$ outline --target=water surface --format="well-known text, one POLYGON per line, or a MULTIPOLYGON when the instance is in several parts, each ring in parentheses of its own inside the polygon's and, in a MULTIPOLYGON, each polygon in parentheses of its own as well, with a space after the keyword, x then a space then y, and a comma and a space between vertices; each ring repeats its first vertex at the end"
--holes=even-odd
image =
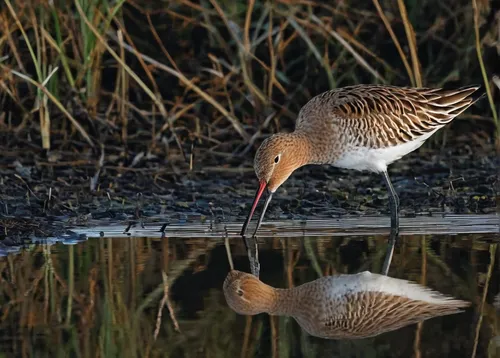
MULTIPOLYGON (((96 357, 326 357, 449 357, 494 356, 497 341, 497 313, 494 302, 500 288, 497 245, 498 235, 488 233, 441 235, 403 235, 396 249, 389 275, 418 282, 446 294, 472 302, 472 307, 456 315, 435 318, 372 338, 352 341, 328 340, 308 336, 291 317, 269 317, 265 314, 249 317, 237 315, 227 306, 222 291, 222 284, 230 268, 229 250, 235 268, 245 271, 250 270, 243 242, 231 234, 181 237, 166 233, 162 239, 157 229, 148 237, 137 237, 129 233, 134 230, 146 230, 137 225, 124 234, 123 226, 112 238, 101 227, 88 230, 91 238, 65 241, 49 245, 33 245, 0 258, 1 354, 6 357, 96 357), (164 298, 166 305, 159 316, 159 308, 164 298)), ((322 275, 363 271, 380 272, 386 248, 386 236, 363 233, 351 234, 336 232, 332 236, 326 229, 312 232, 291 230, 289 235, 275 226, 272 235, 260 237, 261 280, 275 287, 289 287, 311 281, 322 275)))

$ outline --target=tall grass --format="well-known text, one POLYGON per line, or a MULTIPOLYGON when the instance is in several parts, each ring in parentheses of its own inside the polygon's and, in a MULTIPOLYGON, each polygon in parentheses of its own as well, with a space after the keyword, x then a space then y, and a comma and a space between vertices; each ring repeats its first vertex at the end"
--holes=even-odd
MULTIPOLYGON (((11 129, 21 138, 28 133, 42 149, 54 149, 84 140, 87 146, 123 146, 133 151, 144 150, 167 155, 177 148, 183 151, 187 140, 221 155, 245 153, 251 144, 268 132, 292 127, 298 110, 311 96, 331 88, 358 83, 383 83, 420 86, 463 85, 482 81, 488 84, 495 69, 485 68, 481 54, 486 45, 480 37, 495 25, 486 21, 490 16, 468 0, 436 2, 425 0, 418 3, 399 0, 365 2, 345 1, 335 7, 320 1, 278 1, 272 2, 208 0, 199 3, 187 1, 150 2, 91 0, 33 2, 5 0, 6 7, 1 8, 0 67, 0 104, 13 125, 11 129)), ((494 119, 490 125, 499 127, 494 102, 497 95, 487 86, 491 109, 481 102, 471 110, 478 115, 494 119)))
POLYGON ((493 97, 491 88, 490 83, 493 79, 488 74, 484 64, 481 45, 481 40, 479 27, 480 15, 480 10, 478 7, 477 0, 472 0, 472 5, 474 13, 474 24, 475 42, 475 46, 477 54, 478 62, 480 66, 481 72, 483 79, 486 92, 496 128, 497 132, 497 147, 500 151, 500 124, 496 107, 493 97))

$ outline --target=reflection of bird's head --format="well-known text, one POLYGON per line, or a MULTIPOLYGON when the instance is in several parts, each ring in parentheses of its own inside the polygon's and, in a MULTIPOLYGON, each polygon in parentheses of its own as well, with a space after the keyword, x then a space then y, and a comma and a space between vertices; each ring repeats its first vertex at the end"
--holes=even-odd
POLYGON ((274 288, 265 284, 253 275, 239 271, 231 270, 224 281, 223 289, 226 300, 231 309, 240 314, 249 315, 253 315, 269 311, 270 307, 272 307, 276 299, 276 294, 274 288))

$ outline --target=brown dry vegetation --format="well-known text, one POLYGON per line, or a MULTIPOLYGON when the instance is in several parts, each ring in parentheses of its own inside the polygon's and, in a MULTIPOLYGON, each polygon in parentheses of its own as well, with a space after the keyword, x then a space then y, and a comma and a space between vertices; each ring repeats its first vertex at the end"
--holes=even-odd
POLYGON ((20 150, 80 153, 83 158, 99 159, 104 152, 103 163, 113 162, 118 155, 127 167, 136 159, 143 163, 155 158, 165 161, 179 159, 178 154, 189 164, 191 152, 198 150, 198 158, 223 159, 251 157, 251 152, 268 133, 292 128, 297 111, 310 97, 328 89, 358 83, 383 83, 399 85, 456 86, 474 83, 485 84, 490 97, 471 109, 463 118, 470 118, 470 124, 456 127, 466 134, 470 128, 487 134, 483 140, 493 142, 497 115, 494 102, 499 92, 490 79, 498 71, 498 1, 340 1, 332 5, 316 0, 274 1, 181 0, 164 2, 123 0, 117 1, 90 0, 29 2, 5 0, 0 12, 0 134, 3 144, 12 149, 20 150))

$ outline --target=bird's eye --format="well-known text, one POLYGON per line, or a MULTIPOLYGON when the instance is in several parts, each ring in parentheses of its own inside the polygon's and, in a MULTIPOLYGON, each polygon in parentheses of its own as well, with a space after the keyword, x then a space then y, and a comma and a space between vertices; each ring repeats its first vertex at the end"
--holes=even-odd
POLYGON ((237 289, 237 293, 240 297, 243 296, 244 292, 243 294, 243 290, 239 289, 237 289))
POLYGON ((279 155, 274 158, 274 162, 277 163, 280 161, 280 155, 279 155))

